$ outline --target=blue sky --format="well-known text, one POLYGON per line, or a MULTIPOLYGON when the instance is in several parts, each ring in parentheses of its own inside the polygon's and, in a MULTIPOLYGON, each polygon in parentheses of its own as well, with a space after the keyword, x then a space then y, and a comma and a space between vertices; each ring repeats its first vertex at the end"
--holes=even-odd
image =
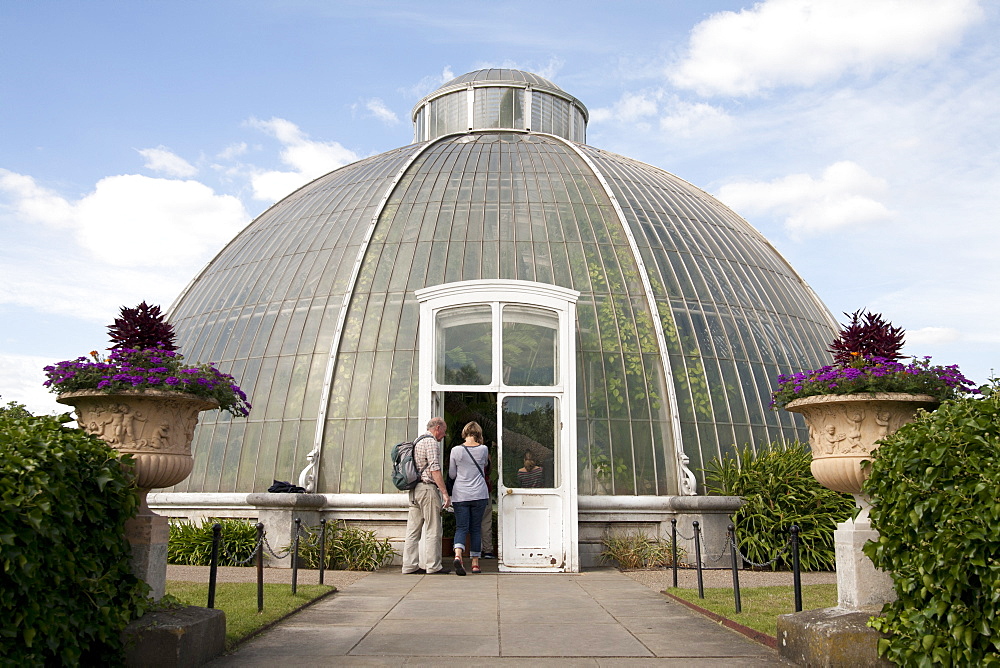
POLYGON ((515 67, 543 75, 585 103, 591 112, 588 143, 665 169, 718 196, 765 235, 837 315, 861 308, 876 310, 907 331, 906 353, 960 366, 971 379, 985 383, 1000 360, 1000 224, 1000 47, 1000 7, 974 0, 767 0, 763 2, 330 2, 311 0, 276 2, 48 2, 0 2, 0 403, 17 400, 42 413, 60 408, 41 386, 43 365, 108 347, 105 329, 121 307, 146 300, 167 307, 199 269, 256 215, 296 187, 338 166, 412 142, 410 111, 419 98, 454 76, 485 67, 515 67))

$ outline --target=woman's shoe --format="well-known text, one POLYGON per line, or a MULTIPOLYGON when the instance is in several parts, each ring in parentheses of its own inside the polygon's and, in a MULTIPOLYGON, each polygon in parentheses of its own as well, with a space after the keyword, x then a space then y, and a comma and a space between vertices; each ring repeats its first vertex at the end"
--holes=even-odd
POLYGON ((472 573, 476 574, 481 573, 481 571, 480 567, 476 566, 473 566, 471 570, 472 573))
POLYGON ((464 567, 462 559, 458 558, 454 558, 454 568, 457 576, 466 576, 466 571, 464 567))

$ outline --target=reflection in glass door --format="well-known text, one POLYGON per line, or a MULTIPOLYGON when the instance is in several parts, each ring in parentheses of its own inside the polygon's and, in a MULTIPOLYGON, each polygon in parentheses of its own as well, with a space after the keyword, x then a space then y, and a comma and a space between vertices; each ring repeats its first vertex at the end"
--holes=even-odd
POLYGON ((566 563, 563 517, 565 491, 561 473, 563 456, 559 435, 558 399, 554 396, 507 396, 502 399, 500 420, 502 437, 500 442, 501 472, 499 503, 502 567, 511 570, 546 569, 564 570, 566 563))

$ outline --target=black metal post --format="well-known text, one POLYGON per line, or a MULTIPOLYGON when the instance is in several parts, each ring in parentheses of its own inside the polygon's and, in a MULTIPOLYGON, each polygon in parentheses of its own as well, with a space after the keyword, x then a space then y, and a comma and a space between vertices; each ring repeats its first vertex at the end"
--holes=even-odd
POLYGON ((700 534, 700 523, 696 519, 693 523, 696 559, 697 577, 699 598, 704 599, 704 590, 702 564, 700 534))
POLYGON ((221 523, 215 523, 212 529, 213 533, 211 554, 208 596, 207 608, 212 609, 214 606, 217 580, 218 560, 219 547, 221 536, 221 523))
POLYGON ((801 612, 803 607, 802 598, 801 572, 799 558, 799 528, 796 524, 791 527, 791 542, 793 575, 793 583, 795 606, 795 612, 801 612))
POLYGON ((258 613, 262 612, 264 608, 263 587, 263 558, 264 536, 264 525, 258 522, 256 526, 257 530, 257 589, 258 613))
POLYGON ((678 588, 677 539, 677 535, 676 526, 677 522, 676 518, 671 519, 672 551, 673 588, 678 588))
POLYGON ((299 535, 301 523, 301 519, 297 517, 294 521, 295 525, 295 535, 293 544, 292 561, 292 575, 291 592, 294 596, 297 591, 298 558, 299 540, 299 535))
POLYGON ((731 557, 731 567, 733 580, 734 596, 735 612, 738 613, 742 612, 740 587, 737 560, 737 553, 735 535, 735 527, 731 523, 728 527, 728 536, 730 541, 731 557))
POLYGON ((319 584, 324 584, 325 556, 326 519, 324 518, 320 520, 321 529, 320 534, 319 567, 319 584))

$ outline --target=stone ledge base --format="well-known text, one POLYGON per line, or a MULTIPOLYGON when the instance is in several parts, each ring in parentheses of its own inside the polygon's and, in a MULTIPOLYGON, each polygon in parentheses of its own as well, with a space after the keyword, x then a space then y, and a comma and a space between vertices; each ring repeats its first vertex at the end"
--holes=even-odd
POLYGON ((222 610, 188 606, 183 608, 150 612, 129 624, 123 633, 123 638, 126 644, 126 665, 147 668, 183 668, 201 666, 224 652, 225 648, 226 624, 225 615, 222 610))
POLYGON ((826 668, 853 667, 892 667, 891 663, 879 658, 877 652, 877 642, 883 635, 866 625, 868 620, 877 613, 835 607, 781 615, 777 619, 777 639, 779 656, 795 665, 826 668))

